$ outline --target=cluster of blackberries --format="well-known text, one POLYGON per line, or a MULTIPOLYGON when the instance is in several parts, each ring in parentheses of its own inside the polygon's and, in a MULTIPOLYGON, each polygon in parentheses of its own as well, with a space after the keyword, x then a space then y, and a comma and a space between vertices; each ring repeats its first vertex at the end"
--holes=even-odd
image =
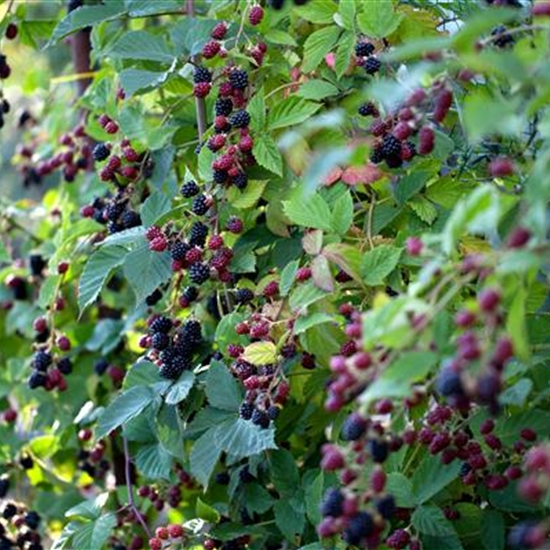
POLYGON ((266 404, 261 408, 251 402, 245 401, 241 406, 239 412, 240 417, 246 420, 251 420, 252 423, 264 429, 269 428, 271 421, 276 419, 278 417, 280 409, 277 405, 269 405, 266 409, 266 404))
POLYGON ((40 515, 35 511, 26 509, 22 504, 9 500, 4 502, 0 512, 0 550, 11 550, 14 548, 19 548, 27 550, 45 550, 41 540, 41 536, 38 531, 41 521, 40 515))
POLYGON ((495 28, 491 32, 492 42, 496 47, 500 48, 504 48, 512 46, 515 42, 514 36, 508 32, 507 26, 502 25, 495 28))
MULTIPOLYGON (((145 153, 138 153, 127 138, 120 141, 120 149, 119 154, 113 152, 113 148, 112 144, 104 143, 98 143, 93 150, 93 157, 96 162, 102 162, 107 161, 106 165, 100 170, 99 175, 101 180, 107 182, 111 181, 118 184, 123 183, 132 182, 136 180, 141 176, 148 177, 152 170, 152 161, 150 157, 146 157, 145 153)), ((118 125, 110 119, 104 121, 104 128, 117 129, 114 133, 118 132, 118 125)))
POLYGON ((28 380, 28 385, 30 389, 35 389, 43 386, 48 392, 58 387, 59 391, 64 391, 67 387, 65 376, 72 372, 73 366, 71 359, 68 357, 58 357, 45 348, 37 350, 34 354, 31 362, 31 366, 33 370, 28 380))
POLYGON ((59 139, 60 148, 50 157, 35 162, 32 158, 40 143, 34 142, 30 145, 25 145, 19 148, 18 152, 21 163, 18 170, 23 174, 25 186, 41 183, 42 179, 58 170, 62 172, 63 179, 69 183, 74 181, 79 173, 93 170, 93 156, 88 137, 85 133, 83 125, 78 125, 70 132, 64 133, 59 139))
POLYGON ((197 66, 194 71, 193 77, 194 87, 193 92, 196 98, 204 98, 209 94, 212 87, 211 80, 212 82, 212 73, 207 69, 203 67, 197 66))
MULTIPOLYGON (((96 481, 103 480, 111 468, 109 461, 105 457, 105 452, 106 446, 103 441, 99 441, 89 449, 81 448, 77 455, 77 465, 78 469, 84 472, 96 481)), ((83 443, 90 441, 92 435, 90 430, 84 429, 79 432, 78 437, 79 441, 83 443)))
POLYGON ((125 191, 123 188, 116 196, 112 197, 108 196, 104 198, 97 197, 91 204, 82 207, 81 214, 83 217, 92 218, 97 222, 106 226, 109 233, 111 234, 142 225, 140 215, 131 208, 129 200, 125 195, 125 191))
POLYGON ((182 326, 178 326, 167 316, 153 316, 148 323, 149 335, 142 340, 142 346, 152 349, 149 354, 159 367, 159 372, 162 377, 173 380, 178 378, 185 370, 190 370, 193 366, 193 357, 202 342, 202 332, 200 323, 195 320, 188 320, 182 326))
POLYGON ((373 55, 375 51, 375 47, 373 43, 361 40, 355 44, 355 52, 357 59, 357 64, 363 67, 368 75, 372 75, 378 72, 381 67, 381 63, 379 59, 373 55))

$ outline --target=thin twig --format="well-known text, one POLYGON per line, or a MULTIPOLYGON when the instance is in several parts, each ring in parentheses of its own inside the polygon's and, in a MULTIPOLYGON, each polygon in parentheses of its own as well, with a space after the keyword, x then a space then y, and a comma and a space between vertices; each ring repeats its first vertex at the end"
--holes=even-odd
POLYGON ((135 504, 132 487, 130 471, 131 463, 131 458, 129 453, 128 444, 126 437, 123 434, 122 438, 123 442, 123 447, 125 463, 125 476, 126 484, 128 492, 128 497, 129 505, 134 514, 142 526, 148 537, 148 538, 152 538, 152 534, 140 511, 135 504))

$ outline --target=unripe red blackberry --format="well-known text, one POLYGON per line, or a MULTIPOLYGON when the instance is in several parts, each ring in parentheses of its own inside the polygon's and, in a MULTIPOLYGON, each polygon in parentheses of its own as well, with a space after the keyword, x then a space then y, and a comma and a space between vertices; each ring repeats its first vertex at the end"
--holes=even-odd
POLYGON ((163 544, 163 543, 161 539, 157 537, 152 537, 154 538, 149 539, 149 546, 150 550, 162 550, 163 544))
POLYGON ((534 16, 544 16, 549 17, 550 15, 550 2, 546 1, 542 1, 534 4, 531 9, 531 15, 534 16))
POLYGON ((264 16, 264 12, 260 5, 256 5, 251 8, 251 9, 249 13, 249 21, 251 25, 255 26, 260 24, 264 16))
POLYGON ((482 291, 478 296, 478 304, 481 310, 486 313, 492 313, 496 309, 499 304, 501 300, 501 294, 497 289, 489 288, 482 291))
POLYGON ((514 164, 512 160, 506 157, 499 157, 492 160, 489 165, 489 172, 492 177, 505 177, 511 175, 515 172, 514 164))
POLYGON ((204 45, 202 50, 202 54, 205 59, 211 59, 215 57, 219 53, 221 49, 221 43, 216 40, 210 40, 204 45))
POLYGON ((226 224, 226 229, 232 233, 237 234, 241 233, 243 229, 243 221, 238 218, 234 216, 231 216, 228 220, 226 224))
POLYGON ((272 297, 279 293, 279 286, 277 282, 278 281, 271 281, 271 282, 267 284, 262 293, 264 297, 272 297))
POLYGON ((252 151, 254 145, 254 141, 252 137, 249 135, 244 135, 246 136, 242 136, 239 142, 238 146, 241 151, 244 152, 252 151))
POLYGON ((180 538, 184 535, 184 530, 182 526, 178 524, 172 524, 167 527, 167 529, 170 537, 175 539, 180 538))
POLYGON ((516 227, 512 232, 508 238, 506 245, 509 248, 521 248, 527 244, 531 237, 531 232, 527 229, 523 227, 516 227))
POLYGON ((117 123, 113 121, 109 121, 104 127, 105 131, 109 134, 114 134, 118 132, 119 131, 119 127, 117 123))
POLYGON ((37 332, 41 333, 47 330, 48 327, 46 318, 42 317, 39 317, 34 320, 33 325, 33 329, 37 332))
POLYGON ((378 119, 374 120, 369 129, 369 130, 373 136, 378 137, 382 136, 386 131, 386 125, 382 119, 378 119))
POLYGON ((312 274, 311 268, 307 267, 303 267, 298 269, 296 273, 295 278, 297 282, 303 282, 311 278, 312 274))
POLYGON ((406 242, 406 246, 407 252, 410 256, 419 256, 421 253, 423 248, 423 244, 420 238, 416 237, 409 237, 406 242))
POLYGON ((520 431, 520 434, 521 438, 527 441, 532 442, 536 441, 537 437, 537 433, 532 429, 528 428, 525 428, 520 431))
POLYGON ((166 238, 163 236, 159 236, 161 237, 157 237, 150 241, 149 245, 149 249, 156 252, 161 252, 165 250, 166 250, 168 244, 166 238))
POLYGON ((211 84, 208 82, 201 82, 194 85, 193 92, 194 96, 198 98, 203 98, 207 96, 210 92, 211 88, 211 84))
POLYGON ((214 28, 211 33, 211 37, 218 40, 222 40, 225 36, 227 32, 228 28, 226 23, 224 22, 219 22, 214 28))
POLYGON ((435 136, 434 132, 432 128, 428 126, 425 126, 419 130, 419 148, 418 150, 419 154, 424 155, 431 153, 433 151, 435 140, 435 136))
POLYGON ((71 342, 69 338, 66 336, 62 335, 57 338, 57 339, 56 343, 60 350, 66 352, 70 350, 71 348, 71 342))

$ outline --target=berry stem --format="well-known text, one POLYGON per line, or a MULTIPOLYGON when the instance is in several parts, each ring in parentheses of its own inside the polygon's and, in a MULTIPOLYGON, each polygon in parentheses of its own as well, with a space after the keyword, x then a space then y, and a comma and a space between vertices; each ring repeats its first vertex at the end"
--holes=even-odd
POLYGON ((152 538, 152 533, 147 524, 143 518, 141 513, 137 507, 134 500, 130 471, 131 463, 131 459, 128 447, 128 442, 125 436, 122 435, 125 464, 125 479, 128 492, 128 497, 129 505, 138 520, 149 538, 152 538))

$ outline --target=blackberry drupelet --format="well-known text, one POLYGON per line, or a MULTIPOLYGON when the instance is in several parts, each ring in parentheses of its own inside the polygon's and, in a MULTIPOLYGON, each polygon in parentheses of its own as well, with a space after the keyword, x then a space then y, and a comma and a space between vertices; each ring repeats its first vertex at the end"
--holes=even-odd
POLYGON ((202 83, 207 83, 211 82, 212 78, 212 73, 207 69, 203 67, 196 67, 193 76, 193 80, 195 84, 202 83))
POLYGON ((94 148, 92 153, 94 160, 100 162, 107 159, 108 158, 110 154, 110 150, 106 145, 105 143, 98 143, 94 148))
POLYGON ((162 332, 163 333, 168 333, 171 329, 173 325, 172 320, 165 316, 158 316, 150 324, 149 328, 152 333, 162 332))
POLYGON ((367 57, 371 55, 374 51, 375 50, 375 46, 370 42, 362 41, 364 42, 357 42, 355 46, 355 54, 360 57, 367 57))
POLYGON ((250 122, 250 117, 249 113, 245 110, 239 110, 233 114, 229 117, 229 121, 232 126, 236 128, 243 128, 248 126, 250 122))
POLYGON ((198 262, 190 266, 189 272, 189 276, 192 282, 196 284, 200 285, 208 280, 210 276, 210 269, 208 265, 204 263, 198 262))
POLYGON ((209 201, 206 195, 199 195, 193 199, 192 206, 192 211, 195 215, 200 216, 205 215, 208 211, 210 207, 209 201))
POLYGON ((200 189, 198 185, 195 181, 191 180, 182 185, 180 191, 183 197, 187 198, 191 198, 199 193, 200 189))
POLYGON ((375 57, 368 57, 366 61, 365 62, 364 67, 367 74, 372 75, 378 72, 379 71, 381 67, 381 63, 379 59, 375 57))
POLYGON ((233 110, 233 103, 231 98, 220 97, 215 101, 215 105, 214 107, 216 116, 226 116, 230 115, 233 110))
POLYGON ((190 235, 189 244, 193 246, 199 246, 201 247, 205 245, 208 232, 208 227, 204 224, 200 222, 195 222, 192 227, 190 235))
POLYGON ((239 89, 244 90, 248 85, 248 75, 246 71, 242 70, 236 69, 229 75, 229 80, 231 84, 234 89, 239 89))
POLYGON ((255 410, 253 403, 243 402, 240 407, 239 412, 240 417, 244 419, 245 420, 250 420, 255 410))

